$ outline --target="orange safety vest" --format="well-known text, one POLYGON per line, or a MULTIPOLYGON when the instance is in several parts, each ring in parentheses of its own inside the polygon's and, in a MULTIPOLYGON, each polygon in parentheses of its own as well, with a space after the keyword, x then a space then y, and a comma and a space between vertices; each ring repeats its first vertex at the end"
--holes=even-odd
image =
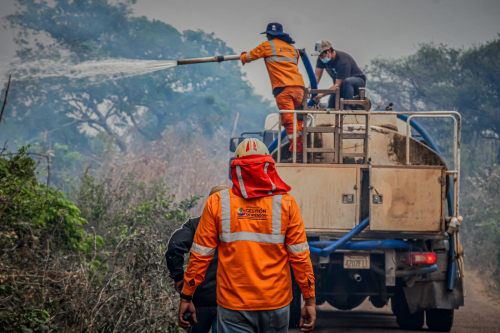
POLYGON ((276 38, 272 40, 268 41, 261 44, 257 47, 244 55, 240 58, 245 63, 253 61, 261 58, 265 58, 265 62, 270 78, 272 85, 272 90, 278 87, 295 86, 304 86, 304 81, 302 76, 299 71, 298 62, 300 55, 292 45, 276 38))
POLYGON ((191 256, 184 278, 183 294, 193 295, 196 288, 204 279, 205 273, 217 247, 219 255, 217 278, 217 303, 227 309, 243 311, 277 309, 288 305, 292 299, 290 263, 294 271, 294 275, 305 298, 315 297, 313 268, 309 256, 309 249, 304 226, 298 206, 292 195, 286 194, 250 199, 244 199, 237 196, 230 189, 211 195, 207 201, 196 232, 191 250, 191 256))

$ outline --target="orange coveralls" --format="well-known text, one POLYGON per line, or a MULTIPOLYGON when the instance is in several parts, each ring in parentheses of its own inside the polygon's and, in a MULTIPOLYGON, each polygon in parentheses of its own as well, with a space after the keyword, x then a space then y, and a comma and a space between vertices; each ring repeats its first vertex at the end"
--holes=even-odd
POLYGON ((293 269, 295 278, 302 291, 304 298, 315 297, 314 276, 304 226, 298 206, 292 195, 287 194, 249 199, 244 199, 237 196, 230 189, 213 194, 208 198, 195 235, 188 267, 185 273, 183 291, 184 295, 193 295, 196 288, 204 279, 206 271, 217 247, 219 256, 217 276, 217 301, 220 306, 233 310, 242 311, 279 309, 288 305, 292 299, 290 263, 293 269))
MULTIPOLYGON (((298 62, 300 55, 292 45, 278 39, 275 39, 265 42, 249 52, 241 55, 240 60, 245 64, 263 57, 271 80, 273 90, 276 88, 286 87, 276 98, 277 105, 280 110, 293 110, 301 104, 304 96, 304 83, 303 78, 298 69, 298 62)), ((281 124, 285 127, 290 143, 290 151, 293 151, 293 113, 281 114, 281 124)), ((297 152, 302 152, 302 121, 298 121, 297 126, 297 152)))

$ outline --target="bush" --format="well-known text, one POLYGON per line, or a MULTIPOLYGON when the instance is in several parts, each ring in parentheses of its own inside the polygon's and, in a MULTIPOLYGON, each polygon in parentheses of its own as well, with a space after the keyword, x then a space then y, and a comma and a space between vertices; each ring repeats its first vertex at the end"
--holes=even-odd
POLYGON ((69 332, 109 332, 141 330, 163 332, 174 332, 178 330, 176 323, 177 297, 168 276, 163 254, 168 237, 176 227, 190 216, 189 210, 195 205, 199 197, 193 196, 185 200, 177 200, 163 180, 139 181, 132 172, 116 177, 103 177, 100 181, 86 171, 81 178, 82 184, 75 200, 82 210, 64 194, 37 180, 37 164, 23 148, 16 154, 6 153, 0 156, 0 200, 2 212, 0 220, 0 330, 18 332, 60 331, 69 332))

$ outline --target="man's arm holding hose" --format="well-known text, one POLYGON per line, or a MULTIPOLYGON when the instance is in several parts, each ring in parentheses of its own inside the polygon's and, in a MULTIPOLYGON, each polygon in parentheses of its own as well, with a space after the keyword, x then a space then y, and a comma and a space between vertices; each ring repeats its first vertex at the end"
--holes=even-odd
POLYGON ((268 41, 261 44, 249 52, 242 52, 240 59, 243 65, 252 61, 259 59, 263 57, 268 57, 272 56, 272 52, 271 47, 269 42, 268 41))
POLYGON ((179 310, 179 325, 184 328, 189 328, 190 324, 182 318, 186 312, 191 312, 194 320, 196 322, 195 308, 190 299, 199 285, 204 281, 205 275, 211 260, 214 256, 218 243, 217 215, 213 212, 213 207, 217 207, 219 201, 220 195, 215 194, 210 196, 206 203, 197 229, 194 238, 190 253, 190 258, 188 266, 184 276, 184 283, 181 295, 181 302, 179 310))
POLYGON ((315 307, 316 303, 315 294, 315 281, 314 274, 310 257, 310 253, 304 226, 300 211, 295 199, 292 198, 290 210, 290 221, 286 231, 285 242, 289 256, 289 260, 293 270, 295 278, 302 292, 305 301, 305 305, 301 313, 300 326, 302 327, 302 331, 309 332, 313 330, 316 318, 316 312, 315 307))

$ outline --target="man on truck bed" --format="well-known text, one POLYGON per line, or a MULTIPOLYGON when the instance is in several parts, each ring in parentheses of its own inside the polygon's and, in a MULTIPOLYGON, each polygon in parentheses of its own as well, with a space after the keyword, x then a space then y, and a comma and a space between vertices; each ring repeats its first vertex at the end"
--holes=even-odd
MULTIPOLYGON (((320 40, 315 45, 315 49, 316 53, 312 55, 318 55, 317 63, 315 71, 315 75, 318 83, 320 82, 324 68, 333 79, 334 84, 330 89, 340 88, 340 98, 348 100, 352 100, 355 95, 359 94, 359 87, 366 87, 366 77, 354 60, 350 55, 342 51, 334 50, 331 43, 325 40, 320 40)), ((331 94, 328 105, 328 108, 335 109, 335 94, 331 94)), ((313 100, 318 101, 328 94, 318 94, 313 100)))
POLYGON ((300 323, 304 331, 309 332, 314 328, 316 315, 315 308, 315 282, 305 230, 299 209, 295 199, 287 192, 292 189, 280 179, 275 168, 275 162, 269 154, 267 147, 259 140, 252 138, 243 141, 238 147, 231 165, 233 187, 210 196, 207 201, 191 249, 191 255, 188 267, 185 273, 179 313, 179 324, 183 327, 189 327, 189 323, 182 318, 186 312, 195 313, 195 308, 191 302, 192 296, 198 286, 203 282, 207 268, 217 248, 219 256, 217 279, 218 333, 233 332, 287 332, 289 320, 289 305, 292 300, 292 291, 290 265, 293 269, 295 278, 305 299, 305 305, 302 310, 300 323))
MULTIPOLYGON (((197 323, 191 327, 190 333, 208 333, 216 321, 217 313, 216 288, 216 279, 218 255, 216 250, 214 257, 211 261, 206 273, 204 282, 198 288, 193 298, 193 302, 196 307, 197 323)), ((175 290, 180 294, 182 290, 184 279, 184 254, 189 252, 193 244, 193 239, 201 217, 190 219, 173 233, 167 245, 167 250, 165 254, 169 275, 175 281, 175 290)), ((222 190, 227 190, 228 188, 224 186, 216 186, 210 191, 210 195, 218 192, 222 190)))
MULTIPOLYGON (((266 31, 261 34, 266 34, 268 40, 249 52, 243 52, 240 58, 243 65, 263 57, 271 80, 274 98, 276 98, 277 105, 280 110, 294 110, 301 105, 304 95, 304 83, 303 78, 298 69, 299 53, 291 44, 295 43, 289 35, 283 32, 283 26, 279 23, 276 22, 268 24, 266 31)), ((281 114, 281 124, 285 127, 290 143, 290 152, 293 148, 293 113, 281 114)), ((298 163, 302 162, 302 119, 298 119, 297 124, 297 141, 296 150, 298 163)))

